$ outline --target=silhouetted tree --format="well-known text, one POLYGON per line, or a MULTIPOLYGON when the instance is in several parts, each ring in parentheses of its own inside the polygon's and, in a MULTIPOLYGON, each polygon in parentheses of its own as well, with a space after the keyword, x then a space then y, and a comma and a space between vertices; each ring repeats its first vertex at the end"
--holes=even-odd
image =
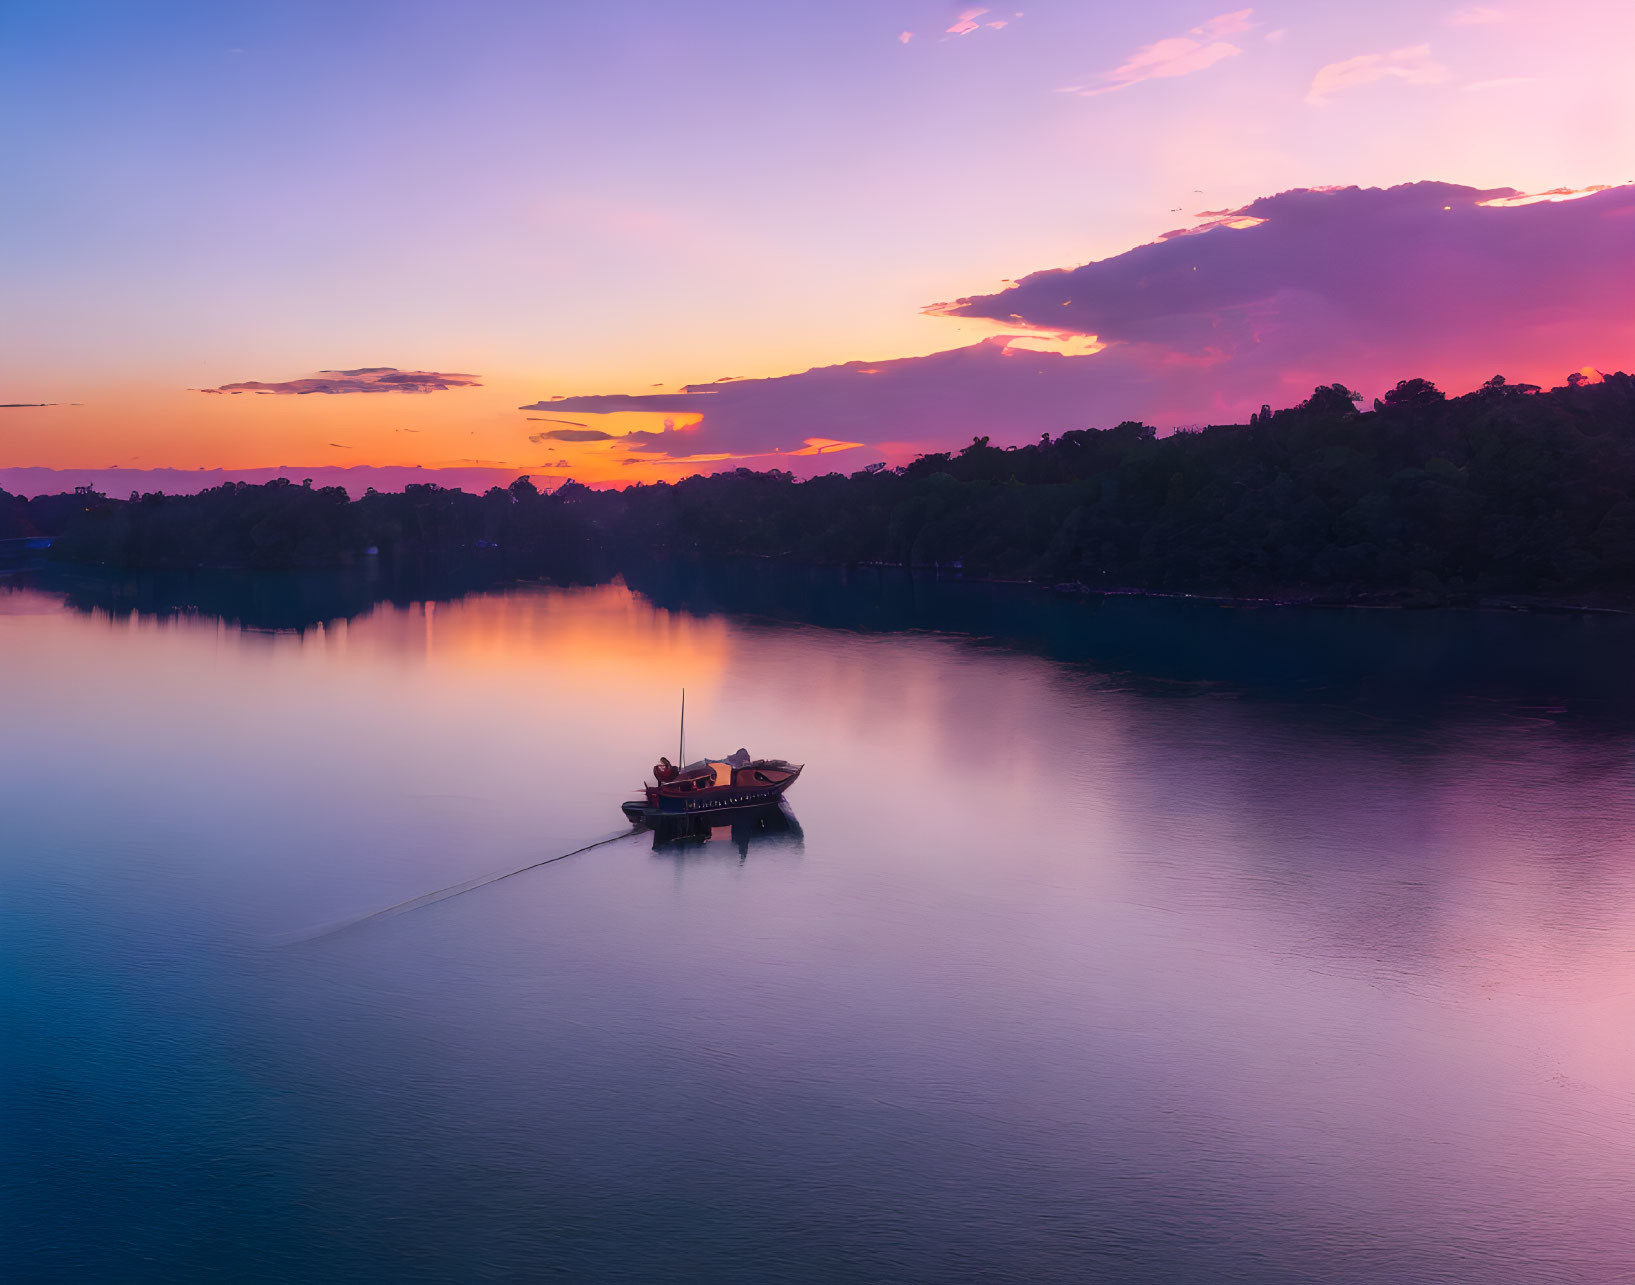
POLYGON ((1446 402, 1446 395, 1430 381, 1422 378, 1400 380, 1395 387, 1384 394, 1383 403, 1386 408, 1422 408, 1446 402))
POLYGON ((1355 404, 1361 401, 1361 394, 1339 383, 1329 385, 1319 385, 1298 409, 1308 415, 1349 415, 1355 413, 1355 404))
POLYGON ((1491 399, 1531 395, 1541 391, 1539 386, 1525 383, 1508 383, 1504 375, 1495 375, 1483 384, 1480 390, 1480 394, 1491 399))

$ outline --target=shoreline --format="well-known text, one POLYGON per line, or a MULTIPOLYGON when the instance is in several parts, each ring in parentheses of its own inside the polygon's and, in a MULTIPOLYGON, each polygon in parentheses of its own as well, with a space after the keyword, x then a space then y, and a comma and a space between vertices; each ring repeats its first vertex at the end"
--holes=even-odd
MULTIPOLYGON (((774 565, 786 569, 824 570, 843 574, 855 571, 899 572, 951 584, 1002 585, 1063 598, 1118 598, 1199 603, 1241 609, 1337 609, 1384 612, 1506 612, 1617 617, 1635 615, 1635 605, 1522 595, 1471 596, 1457 601, 1401 600, 1410 590, 1386 591, 1348 597, 1321 593, 1243 594, 1151 589, 1127 586, 1100 587, 1078 582, 1056 582, 998 575, 967 574, 962 568, 908 565, 900 562, 870 561, 846 564, 811 561, 788 555, 742 554, 721 559, 774 565)), ((495 557, 504 562, 508 550, 462 548, 445 550, 420 550, 287 567, 258 568, 240 564, 201 564, 165 567, 125 567, 110 563, 43 556, 38 548, 0 568, 1 576, 48 568, 76 569, 123 576, 188 576, 200 574, 252 577, 344 573, 364 567, 425 560, 477 569, 495 557)), ((622 575, 621 560, 612 556, 600 570, 608 580, 622 575)), ((680 564, 701 560, 699 554, 666 554, 659 560, 680 564)), ((499 572, 498 583, 528 583, 529 575, 499 572)))

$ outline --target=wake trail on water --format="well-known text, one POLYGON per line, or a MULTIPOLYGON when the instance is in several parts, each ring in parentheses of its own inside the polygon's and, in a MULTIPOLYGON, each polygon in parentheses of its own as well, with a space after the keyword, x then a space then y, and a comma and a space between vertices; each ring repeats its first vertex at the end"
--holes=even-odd
POLYGON ((422 894, 313 931, 283 939, 278 944, 284 947, 307 943, 351 929, 372 921, 412 911, 543 867, 631 837, 638 832, 634 829, 625 829, 563 853, 514 869, 490 874, 422 894))

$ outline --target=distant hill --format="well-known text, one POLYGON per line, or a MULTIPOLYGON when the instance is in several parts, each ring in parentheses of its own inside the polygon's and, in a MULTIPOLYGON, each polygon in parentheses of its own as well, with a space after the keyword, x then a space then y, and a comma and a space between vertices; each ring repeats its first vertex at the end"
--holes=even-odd
POLYGON ((488 549, 503 557, 775 557, 833 564, 888 564, 959 569, 963 574, 1045 581, 1078 589, 1421 604, 1531 599, 1635 605, 1635 376, 1616 374, 1544 392, 1496 378, 1474 392, 1451 399, 1423 380, 1405 380, 1367 411, 1340 385, 1321 386, 1296 408, 1259 411, 1247 425, 1222 425, 1163 437, 1141 423, 1072 431, 1027 446, 999 448, 980 436, 961 451, 922 456, 907 466, 798 480, 783 472, 738 471, 603 492, 569 482, 544 495, 527 478, 476 495, 426 482, 353 500, 341 487, 227 484, 193 496, 144 495, 131 502, 86 493, 26 500, 0 493, 0 535, 53 534, 62 558, 133 567, 326 565, 362 556, 488 549))
POLYGON ((317 487, 340 486, 356 499, 370 487, 384 491, 397 491, 414 482, 434 482, 439 485, 483 490, 495 485, 508 485, 523 470, 468 467, 430 469, 411 466, 364 466, 346 467, 326 466, 283 466, 247 469, 95 468, 0 467, 0 489, 27 497, 71 492, 75 487, 87 486, 114 497, 131 493, 161 492, 173 496, 193 494, 232 481, 262 484, 280 477, 296 482, 310 478, 317 487))

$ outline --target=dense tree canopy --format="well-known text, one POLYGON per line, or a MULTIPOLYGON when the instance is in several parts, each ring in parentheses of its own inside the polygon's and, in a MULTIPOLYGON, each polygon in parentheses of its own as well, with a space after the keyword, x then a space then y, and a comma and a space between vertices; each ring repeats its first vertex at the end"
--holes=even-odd
POLYGON ((1321 386, 1297 408, 1257 413, 1248 426, 1217 426, 1163 437, 1133 421, 1005 449, 980 436, 960 452, 928 454, 905 466, 797 481, 785 472, 736 471, 609 492, 568 484, 542 495, 527 478, 478 496, 426 484, 350 501, 343 491, 289 484, 227 485, 190 497, 134 496, 123 502, 85 494, 24 500, 0 493, 0 535, 56 534, 58 557, 131 566, 297 566, 416 551, 489 548, 517 554, 579 556, 591 551, 771 556, 820 562, 960 566, 968 573, 1076 583, 1094 588, 1454 601, 1482 596, 1590 594, 1635 599, 1635 376, 1613 375, 1598 383, 1579 380, 1547 393, 1497 377, 1472 394, 1450 399, 1422 378, 1403 381, 1365 412, 1344 385, 1321 386))

